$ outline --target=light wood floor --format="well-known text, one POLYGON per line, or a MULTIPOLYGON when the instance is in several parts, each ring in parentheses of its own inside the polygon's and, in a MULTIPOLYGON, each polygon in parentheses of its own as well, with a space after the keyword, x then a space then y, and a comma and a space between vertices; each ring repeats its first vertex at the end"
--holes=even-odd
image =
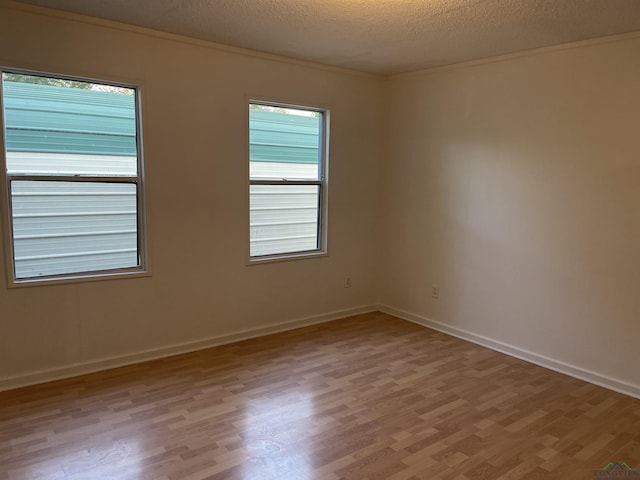
POLYGON ((380 313, 374 313, 194 353, 0 394, 0 479, 93 480, 261 479, 298 480, 377 479, 569 479, 594 480, 594 471, 618 460, 640 468, 640 401, 558 374, 380 313))

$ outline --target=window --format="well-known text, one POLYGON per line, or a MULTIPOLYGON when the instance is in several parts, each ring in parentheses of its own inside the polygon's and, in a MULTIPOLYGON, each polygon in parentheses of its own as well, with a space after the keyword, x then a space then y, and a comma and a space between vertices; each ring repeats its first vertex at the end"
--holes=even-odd
POLYGON ((146 269, 142 175, 137 91, 134 87, 12 71, 2 71, 2 104, 6 182, 5 203, 6 234, 11 284, 31 283, 37 281, 108 276, 116 274, 142 273, 146 269))
POLYGON ((249 107, 249 148, 250 260, 257 261, 288 258, 322 254, 326 252, 326 184, 327 130, 328 112, 323 110, 256 102, 250 102, 249 107))

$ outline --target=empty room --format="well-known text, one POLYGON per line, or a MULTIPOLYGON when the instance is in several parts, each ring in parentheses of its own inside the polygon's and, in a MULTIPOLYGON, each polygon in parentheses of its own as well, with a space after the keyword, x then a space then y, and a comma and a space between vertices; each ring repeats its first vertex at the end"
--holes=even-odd
POLYGON ((0 480, 420 480, 640 479, 640 0, 100 0, 0 0, 0 480))

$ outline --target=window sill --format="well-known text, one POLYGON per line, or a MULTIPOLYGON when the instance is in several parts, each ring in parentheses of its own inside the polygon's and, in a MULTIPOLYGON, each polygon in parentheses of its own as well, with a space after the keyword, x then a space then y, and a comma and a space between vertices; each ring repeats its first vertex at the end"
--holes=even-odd
POLYGON ((10 288, 16 288, 59 285, 66 284, 81 283, 97 281, 102 281, 122 279, 150 277, 152 272, 146 270, 114 272, 95 274, 97 273, 85 274, 81 274, 70 276, 51 277, 41 278, 35 278, 16 280, 10 279, 7 285, 10 288))
POLYGON ((250 257, 247 263, 247 266, 253 266, 263 264, 275 263, 307 259, 327 257, 329 254, 325 251, 313 251, 311 252, 304 252, 287 254, 273 255, 261 257, 250 257))

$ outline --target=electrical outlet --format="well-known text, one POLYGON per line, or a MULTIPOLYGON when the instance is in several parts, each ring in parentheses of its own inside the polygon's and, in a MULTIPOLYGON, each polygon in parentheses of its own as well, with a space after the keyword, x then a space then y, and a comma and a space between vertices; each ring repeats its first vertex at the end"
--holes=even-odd
POLYGON ((350 288, 351 286, 351 276, 347 275, 344 278, 344 288, 350 288))
POLYGON ((439 286, 438 284, 432 284, 432 297, 435 298, 439 298, 440 295, 439 286))

